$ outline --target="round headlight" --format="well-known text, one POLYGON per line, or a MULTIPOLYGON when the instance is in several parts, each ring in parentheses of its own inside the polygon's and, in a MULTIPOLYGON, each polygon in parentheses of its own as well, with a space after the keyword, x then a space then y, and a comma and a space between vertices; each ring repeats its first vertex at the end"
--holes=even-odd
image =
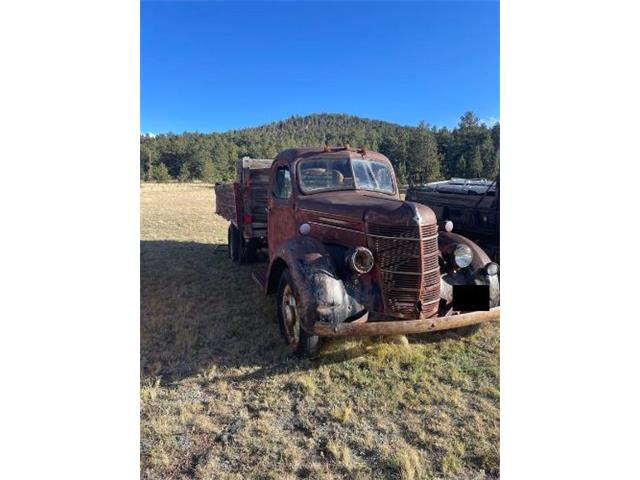
POLYGON ((453 230, 453 226, 454 226, 452 221, 448 220, 447 220, 444 225, 444 228, 446 232, 450 232, 453 230))
POLYGON ((466 245, 462 244, 458 244, 455 249, 453 254, 455 264, 460 268, 464 268, 468 267, 471 263, 473 259, 473 254, 470 248, 466 245))
POLYGON ((348 266, 356 273, 362 274, 370 272, 374 264, 374 258, 372 252, 368 249, 364 247, 358 247, 348 251, 346 259, 348 266))

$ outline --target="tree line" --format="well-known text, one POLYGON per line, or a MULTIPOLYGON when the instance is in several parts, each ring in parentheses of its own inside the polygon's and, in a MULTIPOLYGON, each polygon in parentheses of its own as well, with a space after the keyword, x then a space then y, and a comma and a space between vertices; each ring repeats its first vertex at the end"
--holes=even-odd
POLYGON ((197 180, 208 182, 232 180, 235 176, 235 160, 244 156, 256 158, 273 158, 284 149, 297 146, 326 145, 349 145, 353 147, 365 146, 385 154, 393 164, 400 183, 422 183, 456 176, 494 178, 499 173, 499 123, 490 127, 483 123, 470 111, 461 116, 458 124, 454 129, 430 127, 422 121, 417 127, 403 126, 387 122, 340 114, 316 114, 305 116, 293 116, 288 119, 253 128, 206 134, 189 132, 180 134, 140 135, 140 178, 144 181, 186 181, 197 180))

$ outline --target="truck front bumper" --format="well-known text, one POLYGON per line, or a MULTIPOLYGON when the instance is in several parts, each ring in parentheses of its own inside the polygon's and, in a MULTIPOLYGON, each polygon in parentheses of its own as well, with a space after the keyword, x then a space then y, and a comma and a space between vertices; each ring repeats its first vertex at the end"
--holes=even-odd
POLYGON ((487 311, 478 311, 460 314, 423 319, 388 321, 373 321, 369 322, 367 317, 363 317, 354 322, 334 324, 319 322, 313 326, 312 333, 321 336, 366 336, 389 335, 411 334, 429 332, 463 327, 499 319, 500 315, 500 307, 494 307, 487 311))

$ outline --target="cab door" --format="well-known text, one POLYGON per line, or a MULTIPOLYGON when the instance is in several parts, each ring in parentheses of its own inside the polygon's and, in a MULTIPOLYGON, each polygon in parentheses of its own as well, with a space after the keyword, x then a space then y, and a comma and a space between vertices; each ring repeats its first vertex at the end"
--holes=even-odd
POLYGON ((294 203, 292 183, 292 174, 288 165, 278 164, 272 170, 272 176, 267 200, 268 220, 268 237, 269 257, 273 258, 283 242, 293 237, 296 233, 296 229, 294 211, 294 203))

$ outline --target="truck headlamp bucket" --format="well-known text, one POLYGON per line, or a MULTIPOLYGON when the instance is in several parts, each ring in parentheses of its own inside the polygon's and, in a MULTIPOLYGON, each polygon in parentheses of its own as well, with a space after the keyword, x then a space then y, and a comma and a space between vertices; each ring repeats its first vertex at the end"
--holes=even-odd
POLYGON ((364 274, 370 272, 374 265, 374 257, 371 251, 365 247, 359 247, 348 250, 346 256, 346 263, 353 272, 360 274, 364 274))
POLYGON ((462 244, 458 244, 455 248, 453 255, 453 260, 457 267, 461 268, 465 268, 469 266, 472 262, 473 258, 473 254, 470 248, 466 245, 462 244))

